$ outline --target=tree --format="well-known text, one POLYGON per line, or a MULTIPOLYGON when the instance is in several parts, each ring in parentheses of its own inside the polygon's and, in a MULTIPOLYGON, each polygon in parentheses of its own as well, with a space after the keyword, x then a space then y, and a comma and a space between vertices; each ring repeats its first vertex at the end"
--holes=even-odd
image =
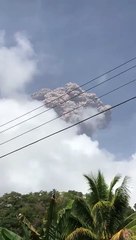
MULTIPOLYGON (((95 240, 124 239, 132 237, 132 229, 135 234, 136 215, 135 213, 130 216, 126 219, 126 211, 129 205, 129 192, 127 186, 128 179, 126 176, 122 181, 121 185, 114 190, 115 186, 119 181, 122 176, 116 175, 108 187, 106 183, 103 174, 99 171, 96 177, 92 175, 90 176, 85 175, 85 177, 88 182, 90 189, 90 193, 87 201, 85 198, 78 198, 74 201, 71 209, 70 218, 76 219, 73 228, 73 232, 69 229, 65 236, 66 240, 73 240, 80 239, 84 240, 90 239, 95 240)), ((63 217, 65 220, 65 213, 63 217)))

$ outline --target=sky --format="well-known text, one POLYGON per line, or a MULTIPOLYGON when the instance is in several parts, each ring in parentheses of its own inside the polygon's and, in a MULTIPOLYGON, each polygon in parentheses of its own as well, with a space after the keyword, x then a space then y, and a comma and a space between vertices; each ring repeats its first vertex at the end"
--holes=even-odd
MULTIPOLYGON (((0 114, 1 124, 39 105, 39 102, 31 100, 31 94, 36 91, 42 88, 54 88, 63 86, 69 82, 74 82, 80 85, 92 78, 136 56, 136 38, 135 27, 136 17, 135 13, 136 3, 134 0, 128 0, 120 1, 116 0, 112 1, 104 0, 86 0, 70 1, 59 0, 55 1, 43 0, 0 0, 0 91, 1 95, 0 102, 0 114)), ((61 190, 67 190, 71 188, 78 190, 80 185, 82 191, 86 191, 87 187, 82 176, 85 173, 96 172, 100 167, 109 181, 114 174, 120 173, 124 176, 125 174, 131 177, 133 186, 136 179, 134 171, 136 166, 136 147, 135 143, 136 127, 135 129, 136 118, 135 101, 134 101, 112 112, 112 119, 108 127, 102 130, 96 131, 93 137, 89 137, 85 134, 77 135, 78 129, 76 128, 58 136, 17 153, 4 159, 0 159, 1 171, 1 176, 6 185, 0 184, 1 193, 14 190, 24 192, 28 191, 49 190, 53 188, 57 188, 61 190), (58 145, 54 144, 57 140, 58 145)), ((1 146, 1 153, 3 154, 24 144, 53 131, 61 128, 67 126, 66 122, 60 120, 56 123, 37 131, 37 132, 6 145, 1 146)), ((133 84, 121 90, 102 99, 105 104, 113 105, 135 95, 136 86, 133 84)), ((98 96, 134 78, 136 70, 134 69, 127 73, 100 87, 93 90, 98 96)), ((43 116, 30 122, 11 131, 1 135, 1 141, 5 140, 38 124, 44 121, 46 116, 43 116)), ((135 202, 136 195, 136 191, 133 187, 132 194, 132 201, 135 202)), ((46 115, 49 119, 56 114, 52 109, 52 111, 46 115)), ((98 79, 97 83, 111 76, 107 75, 102 79, 98 79)), ((128 67, 136 64, 134 60, 128 67)), ((126 69, 125 65, 120 71, 126 69)))

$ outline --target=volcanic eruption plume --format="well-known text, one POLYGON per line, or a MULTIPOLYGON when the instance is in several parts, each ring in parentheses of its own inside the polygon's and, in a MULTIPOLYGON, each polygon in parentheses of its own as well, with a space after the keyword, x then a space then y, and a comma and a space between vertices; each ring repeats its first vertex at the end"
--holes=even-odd
MULTIPOLYGON (((54 109, 58 115, 59 116, 63 115, 61 118, 67 122, 70 123, 75 123, 83 119, 95 114, 103 111, 111 107, 109 106, 111 105, 106 105, 97 97, 95 93, 86 92, 86 91, 81 88, 80 88, 78 84, 69 82, 64 87, 60 87, 55 89, 44 88, 32 94, 32 98, 44 102, 46 107, 50 108, 54 108, 54 109)), ((79 126, 79 132, 81 133, 85 133, 90 136, 98 129, 102 129, 108 126, 109 123, 111 118, 111 112, 110 110, 106 112, 105 112, 90 120, 82 123, 79 126)))

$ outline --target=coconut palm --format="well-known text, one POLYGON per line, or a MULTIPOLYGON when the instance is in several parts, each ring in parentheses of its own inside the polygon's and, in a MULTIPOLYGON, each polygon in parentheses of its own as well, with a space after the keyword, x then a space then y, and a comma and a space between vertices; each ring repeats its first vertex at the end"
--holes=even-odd
MULTIPOLYGON (((73 227, 73 231, 68 227, 71 226, 71 220, 67 222, 67 231, 65 235, 66 240, 74 240, 78 239, 87 240, 105 240, 114 239, 112 240, 129 238, 133 238, 131 229, 135 234, 136 214, 131 215, 130 217, 126 219, 126 211, 129 205, 129 192, 127 187, 128 177, 124 178, 120 186, 114 189, 116 184, 118 183, 121 178, 119 175, 115 176, 109 186, 107 185, 103 174, 99 171, 96 177, 92 175, 90 176, 85 175, 85 177, 88 182, 90 190, 88 201, 82 198, 77 198, 74 202, 70 214, 70 218, 74 219, 75 223, 73 227)), ((65 213, 63 217, 65 220, 65 213)))

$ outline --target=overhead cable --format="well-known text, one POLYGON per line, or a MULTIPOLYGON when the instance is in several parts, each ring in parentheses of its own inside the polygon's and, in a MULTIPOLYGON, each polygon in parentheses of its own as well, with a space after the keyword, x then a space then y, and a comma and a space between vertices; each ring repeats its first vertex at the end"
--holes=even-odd
MULTIPOLYGON (((54 99, 48 103, 51 103, 65 96, 65 95, 70 93, 76 90, 85 86, 90 83, 91 83, 100 78, 120 68, 135 60, 136 60, 136 57, 134 57, 124 62, 119 65, 115 66, 117 67, 112 68, 109 70, 93 78, 92 78, 88 81, 84 83, 78 87, 73 89, 72 90, 67 92, 68 93, 63 94, 55 99, 54 99)), ((21 118, 41 108, 45 106, 45 104, 43 104, 39 106, 35 108, 34 108, 31 110, 25 113, 10 120, 0 125, 0 127, 2 127, 21 118)), ((50 108, 46 111, 48 111, 52 108, 50 108)))
MULTIPOLYGON (((98 87, 99 86, 100 86, 108 82, 121 75, 133 69, 134 68, 136 68, 136 65, 134 65, 121 72, 103 81, 87 89, 82 92, 81 92, 66 100, 62 100, 64 101, 59 104, 59 105, 67 102, 85 93, 86 92, 87 92, 98 87)), ((0 130, 0 134, 8 131, 26 122, 31 120, 32 119, 41 115, 49 111, 50 110, 55 109, 58 105, 57 103, 54 107, 47 109, 46 109, 43 111, 35 115, 28 118, 5 129, 1 131, 0 130)))
POLYGON ((0 160, 1 159, 12 154, 20 151, 31 146, 40 142, 44 140, 52 137, 56 135, 72 128, 82 123, 91 119, 108 111, 114 109, 127 103, 136 99, 136 96, 134 96, 117 104, 111 107, 100 112, 95 114, 80 121, 78 121, 78 122, 61 129, 50 134, 36 140, 20 147, 16 149, 4 154, 0 156, 0 160))

